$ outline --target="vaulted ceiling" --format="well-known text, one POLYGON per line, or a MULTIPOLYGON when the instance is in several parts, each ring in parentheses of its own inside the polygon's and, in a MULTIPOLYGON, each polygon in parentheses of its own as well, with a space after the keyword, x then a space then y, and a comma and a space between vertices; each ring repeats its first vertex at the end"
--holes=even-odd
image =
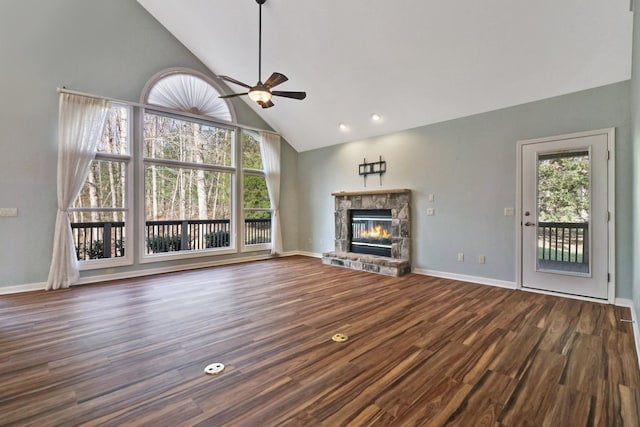
MULTIPOLYGON (((263 7, 263 81, 274 71, 288 75, 289 81, 276 88, 280 90, 305 90, 309 96, 302 101, 274 97, 275 107, 264 109, 243 97, 251 107, 299 152, 397 131, 502 108, 629 79, 631 68, 632 14, 629 10, 629 0, 355 0, 268 0, 263 7), (371 121, 372 113, 380 114, 383 120, 371 121), (339 130, 340 122, 348 125, 348 130, 339 130)), ((188 48, 216 75, 227 75, 250 84, 258 81, 258 6, 254 0, 137 0, 140 4, 188 48)), ((241 91, 241 87, 228 84, 229 93, 241 91)))

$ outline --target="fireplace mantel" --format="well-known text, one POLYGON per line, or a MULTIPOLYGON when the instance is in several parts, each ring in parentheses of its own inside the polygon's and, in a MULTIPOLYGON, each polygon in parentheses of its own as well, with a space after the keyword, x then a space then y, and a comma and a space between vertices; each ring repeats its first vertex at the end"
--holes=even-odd
POLYGON ((335 197, 340 196, 350 197, 348 196, 372 195, 390 194, 407 193, 412 192, 408 189, 381 189, 379 190, 357 191, 350 191, 346 192, 346 191, 335 192, 330 195, 335 197))
POLYGON ((389 275, 397 276, 410 272, 411 246, 410 216, 411 208, 411 189, 378 189, 377 190, 351 191, 343 191, 331 193, 335 200, 335 252, 323 253, 323 263, 389 275), (348 212, 353 209, 361 210, 374 209, 387 209, 391 210, 392 232, 391 257, 357 254, 349 252, 350 244, 349 239, 351 226, 348 212))

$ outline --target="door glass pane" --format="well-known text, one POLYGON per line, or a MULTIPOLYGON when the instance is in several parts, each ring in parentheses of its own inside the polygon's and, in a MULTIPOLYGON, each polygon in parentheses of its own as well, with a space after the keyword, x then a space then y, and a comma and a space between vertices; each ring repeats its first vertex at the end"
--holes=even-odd
POLYGON ((538 178, 537 221, 538 246, 537 251, 537 269, 543 271, 551 271, 555 273, 589 274, 590 270, 589 243, 590 195, 590 159, 588 150, 578 152, 538 155, 537 174, 538 178))

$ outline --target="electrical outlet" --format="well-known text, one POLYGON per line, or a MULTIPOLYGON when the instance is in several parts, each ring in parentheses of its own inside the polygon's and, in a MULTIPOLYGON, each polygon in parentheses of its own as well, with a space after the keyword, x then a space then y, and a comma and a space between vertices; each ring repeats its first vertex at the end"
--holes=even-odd
POLYGON ((427 216, 434 216, 435 214, 435 209, 433 208, 427 208, 426 212, 427 216))
POLYGON ((457 257, 457 261, 462 262, 464 261, 464 254, 462 253, 458 253, 457 257))
POLYGON ((504 210, 504 216, 513 216, 515 215, 514 208, 505 207, 504 210))
POLYGON ((481 264, 485 264, 485 262, 486 260, 484 255, 480 255, 479 258, 479 263, 481 264))
POLYGON ((18 208, 0 208, 0 217, 17 217, 18 215, 18 208))

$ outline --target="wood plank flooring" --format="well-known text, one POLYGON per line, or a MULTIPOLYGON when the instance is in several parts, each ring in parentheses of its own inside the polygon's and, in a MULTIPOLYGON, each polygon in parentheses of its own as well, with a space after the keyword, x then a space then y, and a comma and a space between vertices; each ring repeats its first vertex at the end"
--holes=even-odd
POLYGON ((629 309, 411 274, 398 279, 322 265, 316 258, 292 257, 87 286, 67 290, 0 297, 0 425, 175 426, 415 426, 639 426, 640 378, 631 325, 618 319, 630 319, 629 309), (226 370, 217 376, 204 375, 203 368, 214 361, 226 364, 226 370), (346 343, 332 342, 331 335, 340 332, 351 337, 346 343))

